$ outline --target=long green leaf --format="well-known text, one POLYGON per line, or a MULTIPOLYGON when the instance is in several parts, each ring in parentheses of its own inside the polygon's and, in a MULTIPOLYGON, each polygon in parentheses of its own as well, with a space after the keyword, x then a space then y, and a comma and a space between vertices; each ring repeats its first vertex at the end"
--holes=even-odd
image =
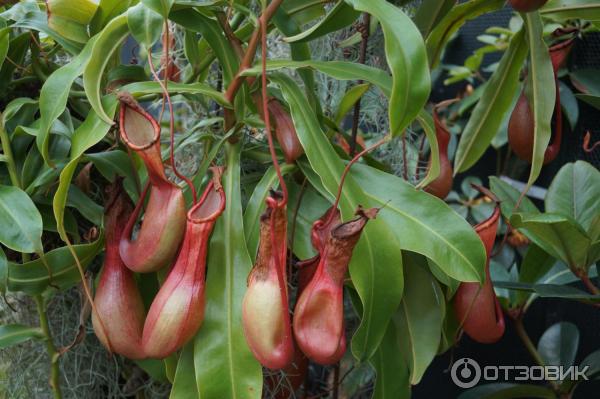
POLYGON ((9 324, 7 325, 0 325, 0 349, 2 349, 22 343, 33 339, 36 340, 42 340, 46 337, 40 327, 33 327, 17 324, 9 324))
POLYGON ((436 67, 440 61, 444 47, 448 41, 466 21, 473 19, 483 14, 500 9, 504 6, 506 0, 472 0, 460 4, 454 7, 438 24, 435 29, 431 32, 426 41, 429 64, 432 69, 436 67))
MULTIPOLYGON (((400 248, 393 233, 382 218, 368 223, 354 252, 350 268, 350 275, 362 302, 363 311, 361 323, 352 341, 352 352, 358 359, 365 360, 370 358, 378 347, 390 318, 400 302, 403 290, 402 263, 400 248)), ((291 115, 301 143, 305 151, 312 168, 319 175, 323 185, 330 194, 334 195, 337 191, 344 165, 322 131, 316 116, 312 111, 305 96, 297 85, 290 77, 279 74, 273 74, 270 79, 281 88, 284 97, 290 107, 291 115)), ((343 216, 347 219, 351 217, 359 204, 368 207, 375 205, 350 176, 345 183, 340 204, 343 216)))
POLYGON ((503 56, 497 69, 489 80, 480 99, 472 113, 461 135, 454 161, 454 170, 456 174, 471 168, 484 153, 501 126, 505 114, 509 109, 516 91, 519 80, 519 74, 527 54, 527 45, 524 39, 524 32, 520 31, 512 38, 509 48, 503 56))
POLYGON ((110 21, 127 10, 133 2, 134 5, 137 0, 99 0, 98 8, 90 23, 89 28, 91 35, 94 35, 101 31, 110 21))
POLYGON ((203 38, 207 40, 221 64, 223 75, 223 83, 226 85, 231 81, 237 72, 239 65, 239 61, 231 45, 219 25, 216 21, 197 11, 192 9, 180 10, 171 12, 170 19, 192 31, 201 33, 203 38))
POLYGON ((440 172, 440 158, 437 139, 433 117, 424 110, 422 110, 417 117, 417 120, 422 127, 430 146, 430 161, 426 176, 417 186, 417 188, 425 187, 439 176, 440 172))
MULTIPOLYGON (((95 112, 92 109, 85 120, 77 129, 73 135, 70 160, 60 174, 59 185, 53 200, 53 207, 54 213, 57 223, 57 228, 63 241, 68 242, 68 237, 64 225, 64 212, 68 197, 69 188, 78 163, 85 151, 100 141, 106 135, 112 124, 112 118, 107 116, 110 122, 107 123, 95 112)), ((107 111, 110 115, 114 115, 117 103, 115 96, 108 95, 104 99, 102 107, 105 107, 107 111)))
POLYGON ((427 67, 427 55, 423 38, 411 19, 399 8, 384 0, 345 0, 357 10, 371 14, 379 20, 384 33, 386 58, 393 77, 392 91, 389 106, 390 133, 394 136, 401 134, 422 109, 428 99, 431 87, 430 73, 427 67))
POLYGON ((7 258, 2 248, 0 246, 0 295, 4 296, 6 292, 8 284, 8 263, 7 258))
MULTIPOLYGON (((373 84, 380 88, 388 98, 392 92, 392 80, 389 74, 382 70, 364 65, 350 62, 338 61, 313 61, 269 60, 267 63, 267 71, 274 71, 285 68, 291 68, 295 69, 302 68, 310 68, 326 74, 340 80, 363 80, 373 84)), ((262 67, 258 64, 244 71, 242 75, 251 76, 260 74, 262 67)))
POLYGON ((399 309, 394 319, 398 333, 399 340, 402 344, 402 353, 407 360, 411 371, 411 384, 415 385, 419 383, 438 350, 444 317, 444 311, 445 303, 443 293, 436 280, 430 272, 425 257, 405 252, 403 255, 406 286, 405 292, 399 309))
POLYGON ((9 49, 10 41, 10 28, 3 28, 0 32, 0 67, 1 67, 5 60, 9 49))
POLYGON ((43 253, 43 249, 41 240, 43 225, 41 216, 35 205, 29 196, 23 191, 17 187, 0 185, 0 227, 0 242, 9 248, 16 251, 26 253, 43 253))
POLYGON ((109 22, 103 30, 99 33, 91 51, 91 60, 84 69, 83 76, 84 89, 87 97, 93 109, 105 123, 112 124, 113 122, 103 107, 101 95, 101 84, 104 71, 111 57, 126 37, 129 31, 127 23, 127 18, 126 14, 122 14, 109 22))
POLYGON ((305 31, 299 34, 285 38, 286 42, 307 42, 318 38, 341 29, 353 23, 360 14, 342 0, 340 0, 327 14, 322 20, 305 31))
MULTIPOLYGON (((80 276, 74 259, 68 247, 63 247, 53 250, 45 254, 45 260, 52 273, 52 279, 50 280, 48 270, 42 261, 38 259, 22 264, 9 262, 8 283, 8 291, 17 292, 24 292, 30 295, 37 295, 42 293, 47 289, 57 287, 63 290, 71 287, 80 281, 80 276)), ((83 268, 86 268, 94 259, 102 249, 104 241, 102 236, 96 241, 89 244, 75 245, 73 248, 79 259, 83 268)))
POLYGON ((204 399, 218 399, 222 398, 241 399, 261 398, 262 376, 260 364, 255 360, 246 343, 241 324, 241 310, 242 300, 246 290, 246 279, 252 265, 248 252, 245 246, 240 187, 240 145, 226 144, 227 166, 223 183, 227 199, 227 207, 217 222, 210 241, 206 290, 206 310, 203 325, 194 342, 194 360, 199 396, 204 399))
POLYGON ((373 394, 373 399, 385 399, 394 398, 403 399, 410 398, 410 381, 409 368, 404 358, 401 354, 402 349, 398 342, 397 333, 397 329, 394 323, 389 323, 385 334, 380 346, 373 357, 370 362, 376 373, 375 388, 373 394))
POLYGON ((534 120, 534 143, 531 169, 527 185, 531 187, 539 175, 543 165, 545 152, 551 137, 551 122, 554 110, 556 93, 548 89, 555 86, 555 79, 552 64, 547 46, 544 40, 543 24, 538 12, 525 13, 525 25, 527 36, 527 40, 530 50, 529 78, 528 82, 529 92, 529 103, 532 109, 534 120))
MULTIPOLYGON (((223 94, 217 91, 208 85, 203 83, 190 83, 190 84, 170 82, 168 86, 168 90, 171 95, 180 94, 196 94, 208 97, 214 100, 219 104, 230 109, 231 105, 225 99, 223 94)), ((121 90, 129 92, 135 97, 139 97, 150 94, 161 94, 162 90, 158 82, 149 82, 139 82, 131 83, 122 87, 121 90)))
POLYGON ((540 14, 544 17, 560 21, 565 21, 573 19, 582 19, 592 21, 600 21, 600 5, 597 1, 591 0, 551 0, 540 10, 540 14))
POLYGON ((190 342, 182 349, 177 366, 175 377, 169 398, 174 399, 199 399, 199 394, 197 388, 194 361, 194 343, 190 342))
POLYGON ((424 0, 419 7, 414 18, 416 25, 422 33, 423 37, 427 38, 427 37, 431 31, 448 12, 456 5, 457 1, 455 0, 424 0))
POLYGON ((354 86, 345 93, 343 98, 339 102, 338 108, 335 114, 334 119, 335 124, 339 126, 341 125, 347 113, 352 110, 355 105, 361 98, 370 88, 370 84, 360 84, 355 86, 354 86))
POLYGON ((50 130, 53 124, 64 111, 68 100, 71 87, 76 78, 81 75, 91 58, 92 50, 95 43, 95 38, 92 38, 85 46, 81 52, 67 64, 57 70, 50 75, 42 87, 39 100, 40 114, 40 123, 36 140, 37 147, 47 165, 51 165, 50 155, 48 151, 49 145, 50 130))

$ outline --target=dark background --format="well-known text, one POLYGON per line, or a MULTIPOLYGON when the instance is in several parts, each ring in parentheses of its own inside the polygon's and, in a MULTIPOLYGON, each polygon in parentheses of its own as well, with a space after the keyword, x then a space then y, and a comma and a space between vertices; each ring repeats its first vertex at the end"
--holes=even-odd
MULTIPOLYGON (((491 345, 478 344, 465 335, 456 348, 435 359, 420 384, 413 388, 413 398, 419 399, 440 398, 454 398, 464 391, 453 384, 449 371, 453 361, 465 357, 474 358, 481 366, 492 365, 535 365, 516 333, 510 320, 506 318, 506 333, 498 343, 491 345)), ((600 347, 600 313, 597 308, 582 304, 563 300, 547 299, 537 299, 526 314, 524 321, 526 329, 535 344, 546 329, 555 323, 565 321, 574 323, 580 331, 580 344, 576 360, 576 364, 600 347)), ((588 155, 582 149, 583 138, 586 131, 592 132, 592 143, 600 139, 600 112, 583 102, 579 101, 580 115, 578 123, 573 132, 566 123, 560 153, 556 160, 545 166, 536 185, 547 187, 560 168, 566 163, 578 160, 585 160, 600 168, 600 149, 588 155)), ((491 26, 507 27, 513 11, 508 7, 500 11, 482 16, 465 24, 454 41, 447 48, 444 63, 462 65, 467 57, 476 49, 483 45, 476 38, 491 26)), ((577 40, 568 61, 568 70, 592 68, 600 69, 600 34, 588 34, 582 39, 577 40)), ((496 151, 489 150, 484 156, 466 175, 476 175, 487 183, 487 177, 496 173, 496 151)), ((456 96, 457 92, 465 88, 464 82, 448 86, 443 85, 444 75, 436 83, 433 90, 431 100, 437 102, 456 96)), ((582 383, 575 392, 574 399, 600 398, 600 381, 582 383)), ((500 54, 486 55, 484 66, 499 61, 500 54)), ((462 175, 455 182, 455 188, 459 188, 462 175)), ((560 79, 572 88, 567 77, 560 79)), ((526 174, 520 178, 522 182, 526 180, 526 174)))

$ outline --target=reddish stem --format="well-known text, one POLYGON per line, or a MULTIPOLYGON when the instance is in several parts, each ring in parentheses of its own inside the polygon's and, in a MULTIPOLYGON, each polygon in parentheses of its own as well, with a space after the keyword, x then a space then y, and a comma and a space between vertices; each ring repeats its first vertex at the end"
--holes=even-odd
POLYGON ((280 203, 280 206, 287 204, 288 198, 288 193, 286 185, 284 181, 280 166, 278 162, 273 140, 271 128, 270 113, 268 110, 267 85, 266 67, 267 57, 267 24, 264 18, 261 22, 261 46, 262 68, 262 74, 261 78, 262 86, 262 105, 264 112, 265 127, 272 161, 279 180, 281 189, 283 193, 283 197, 280 203))
POLYGON ((587 131, 584 137, 582 149, 587 153, 590 153, 594 151, 596 147, 600 146, 600 141, 597 141, 592 145, 590 147, 591 135, 590 131, 587 131))
MULTIPOLYGON (((384 137, 374 144, 364 149, 353 157, 351 161, 347 164, 342 174, 335 201, 331 209, 337 209, 341 198, 343 186, 346 178, 353 164, 357 162, 361 157, 369 152, 387 142, 389 138, 388 136, 384 136, 384 137)), ((331 222, 335 216, 335 212, 331 212, 326 224, 332 223, 331 222)))
POLYGON ((169 119, 170 141, 170 154, 171 166, 176 176, 181 179, 184 180, 191 190, 193 198, 193 203, 196 204, 197 200, 197 194, 192 181, 178 171, 175 164, 174 149, 174 138, 175 132, 174 121, 173 106, 167 87, 158 75, 153 65, 151 49, 148 49, 148 61, 151 72, 154 78, 159 84, 163 92, 164 98, 166 98, 169 110, 169 119))

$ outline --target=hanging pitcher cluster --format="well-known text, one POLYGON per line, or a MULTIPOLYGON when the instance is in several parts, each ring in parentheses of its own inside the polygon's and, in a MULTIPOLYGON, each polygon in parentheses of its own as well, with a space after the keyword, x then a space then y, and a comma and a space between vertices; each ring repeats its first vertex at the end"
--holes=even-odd
POLYGON ((346 341, 344 330, 343 299, 343 285, 353 251, 368 220, 376 216, 378 210, 365 210, 359 207, 355 218, 347 222, 342 222, 338 208, 334 206, 313 224, 311 236, 312 243, 318 255, 312 259, 299 263, 297 299, 292 317, 289 309, 288 278, 286 270, 287 248, 287 219, 286 204, 281 192, 272 192, 266 201, 267 209, 261 217, 259 245, 255 263, 248 278, 248 288, 243 303, 243 326, 247 342, 254 355, 263 366, 272 369, 296 368, 300 365, 306 366, 305 356, 322 365, 337 363, 345 353, 346 341))
POLYGON ((205 276, 208 244, 215 222, 225 209, 226 199, 221 183, 222 168, 212 168, 212 178, 201 197, 187 213, 182 189, 167 178, 161 156, 160 145, 160 126, 128 93, 120 93, 120 136, 124 143, 143 160, 148 176, 148 181, 134 209, 119 181, 109 188, 105 209, 106 251, 104 266, 94 300, 97 310, 93 319, 94 329, 100 340, 109 350, 133 359, 152 358, 165 358, 179 349, 195 335, 203 322, 205 303, 205 276), (133 273, 147 273, 157 271, 168 268, 166 277, 150 306, 147 315, 133 273), (134 229, 139 223, 139 228, 134 237, 134 229))

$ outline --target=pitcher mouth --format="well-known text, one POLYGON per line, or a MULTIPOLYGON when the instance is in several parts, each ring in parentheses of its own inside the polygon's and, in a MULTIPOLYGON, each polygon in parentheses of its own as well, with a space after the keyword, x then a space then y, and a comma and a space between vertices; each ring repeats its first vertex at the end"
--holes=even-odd
POLYGON ((198 203, 191 208, 187 215, 187 220, 192 223, 199 224, 213 221, 219 217, 225 209, 226 203, 226 197, 221 182, 223 168, 215 167, 216 168, 211 168, 213 175, 211 182, 208 185, 198 203))
POLYGON ((121 104, 120 111, 120 136, 127 146, 134 150, 139 151, 145 150, 155 145, 160 138, 160 134, 161 130, 159 125, 153 117, 140 106, 130 93, 126 92, 118 92, 118 98, 121 104), (132 134, 127 131, 131 128, 139 129, 139 131, 132 134), (130 122, 130 117, 138 118, 132 125, 130 122), (151 135, 147 130, 152 129, 151 135), (135 112, 129 115, 128 112, 135 112), (146 123, 146 127, 141 125, 146 123), (139 126, 134 126, 136 124, 139 126))

